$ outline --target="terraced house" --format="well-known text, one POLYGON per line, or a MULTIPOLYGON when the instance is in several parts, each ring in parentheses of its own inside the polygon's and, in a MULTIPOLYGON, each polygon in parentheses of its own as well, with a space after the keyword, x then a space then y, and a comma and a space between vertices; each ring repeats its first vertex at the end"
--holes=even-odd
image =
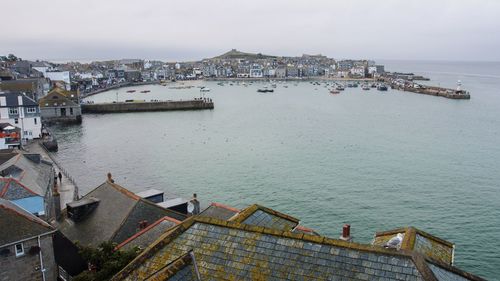
POLYGON ((56 280, 56 267, 53 247, 52 236, 56 230, 47 223, 27 212, 23 209, 8 201, 0 198, 0 227, 2 230, 0 233, 0 281, 21 280, 28 280, 41 281, 56 280))
POLYGON ((9 123, 21 129, 21 139, 32 139, 41 137, 41 117, 38 103, 21 92, 0 92, 0 123, 9 123))

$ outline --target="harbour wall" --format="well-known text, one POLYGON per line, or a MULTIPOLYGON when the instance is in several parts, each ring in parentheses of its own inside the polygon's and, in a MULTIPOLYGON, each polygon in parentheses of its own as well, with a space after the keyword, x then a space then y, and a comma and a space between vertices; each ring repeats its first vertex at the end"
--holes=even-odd
POLYGON ((144 101, 106 103, 94 104, 82 104, 82 113, 112 113, 135 112, 165 111, 186 110, 195 110, 214 109, 214 105, 213 101, 197 99, 196 100, 174 101, 142 102, 144 101))
POLYGON ((81 98, 83 98, 94 95, 111 90, 116 89, 127 87, 137 86, 148 85, 153 85, 160 84, 160 82, 158 81, 152 81, 150 82, 129 82, 116 84, 105 88, 99 89, 86 93, 81 93, 81 98))

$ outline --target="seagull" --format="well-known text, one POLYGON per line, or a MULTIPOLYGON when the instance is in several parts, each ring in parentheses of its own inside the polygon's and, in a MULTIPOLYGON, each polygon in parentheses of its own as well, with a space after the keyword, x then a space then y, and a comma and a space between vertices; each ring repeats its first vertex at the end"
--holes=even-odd
POLYGON ((404 234, 402 233, 398 233, 397 235, 393 237, 388 241, 386 243, 384 246, 387 248, 389 248, 400 249, 404 236, 404 234))

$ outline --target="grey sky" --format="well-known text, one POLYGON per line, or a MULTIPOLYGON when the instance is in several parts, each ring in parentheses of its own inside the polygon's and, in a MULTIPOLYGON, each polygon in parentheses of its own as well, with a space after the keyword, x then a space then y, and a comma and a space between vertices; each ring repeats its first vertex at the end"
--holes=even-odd
POLYGON ((337 58, 428 59, 445 60, 500 60, 500 0, 351 0, 347 1, 319 0, 288 1, 282 0, 193 0, 189 1, 151 0, 11 0, 1 3, 3 28, 0 44, 0 54, 14 53, 24 58, 81 59, 147 58, 169 60, 194 60, 217 55, 233 48, 245 51, 279 55, 300 55, 304 53, 320 53, 337 58))

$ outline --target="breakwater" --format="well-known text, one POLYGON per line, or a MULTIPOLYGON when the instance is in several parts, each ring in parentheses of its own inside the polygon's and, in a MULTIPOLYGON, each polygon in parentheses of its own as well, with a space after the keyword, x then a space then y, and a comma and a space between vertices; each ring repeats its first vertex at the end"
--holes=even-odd
POLYGON ((406 80, 400 79, 396 79, 384 77, 381 80, 390 85, 394 89, 410 92, 434 96, 438 96, 447 98, 452 99, 470 99, 470 93, 467 91, 459 89, 454 89, 418 84, 414 82, 406 80))
POLYGON ((117 102, 109 103, 85 104, 81 104, 82 113, 112 113, 135 112, 163 111, 186 110, 195 110, 214 109, 214 104, 212 100, 202 99, 193 99, 195 100, 165 101, 150 101, 152 102, 140 101, 117 102))
POLYGON ((156 85, 161 83, 158 81, 150 81, 148 82, 129 82, 121 83, 109 86, 109 87, 97 89, 90 92, 82 92, 81 94, 81 98, 83 98, 98 94, 104 92, 115 89, 119 89, 119 88, 136 86, 149 85, 156 85))

